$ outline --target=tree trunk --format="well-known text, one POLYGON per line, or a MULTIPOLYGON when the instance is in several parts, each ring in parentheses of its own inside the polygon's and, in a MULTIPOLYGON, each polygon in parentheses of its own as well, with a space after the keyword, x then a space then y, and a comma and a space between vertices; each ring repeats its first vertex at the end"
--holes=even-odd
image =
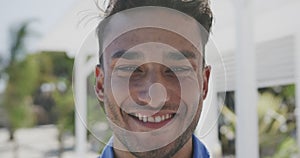
POLYGON ((58 137, 59 144, 59 148, 58 151, 59 149, 58 153, 58 157, 61 158, 62 158, 62 155, 64 151, 64 149, 63 136, 62 132, 59 132, 58 137))
POLYGON ((14 130, 10 127, 8 128, 9 132, 9 141, 14 141, 15 139, 15 135, 14 137, 15 130, 14 130))

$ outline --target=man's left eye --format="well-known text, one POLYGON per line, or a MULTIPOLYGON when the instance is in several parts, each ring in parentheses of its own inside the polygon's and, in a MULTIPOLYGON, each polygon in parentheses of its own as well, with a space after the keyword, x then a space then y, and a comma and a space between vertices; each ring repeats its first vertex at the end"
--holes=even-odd
POLYGON ((178 72, 189 71, 192 69, 189 67, 173 67, 170 69, 174 72, 178 72))
POLYGON ((190 74, 192 71, 194 69, 188 66, 173 66, 172 68, 171 66, 167 72, 171 72, 171 71, 177 75, 181 76, 185 76, 190 74))

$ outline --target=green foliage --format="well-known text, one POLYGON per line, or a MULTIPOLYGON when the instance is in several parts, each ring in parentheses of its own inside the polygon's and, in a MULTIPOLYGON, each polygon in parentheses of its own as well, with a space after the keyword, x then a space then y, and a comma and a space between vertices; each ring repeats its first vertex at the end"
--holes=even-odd
POLYGON ((18 128, 23 127, 32 126, 34 122, 34 117, 32 109, 32 100, 31 96, 34 92, 37 87, 38 86, 34 84, 38 81, 38 68, 36 65, 36 61, 32 58, 29 55, 25 60, 12 63, 7 69, 7 73, 9 74, 9 79, 4 96, 3 104, 8 114, 8 118, 11 130, 13 131, 18 128))
POLYGON ((26 52, 26 37, 33 34, 29 29, 29 25, 33 20, 24 22, 20 25, 11 29, 10 40, 11 40, 10 51, 10 59, 9 63, 4 63, 1 57, 0 64, 6 67, 0 69, 0 76, 8 76, 8 81, 1 105, 5 110, 7 114, 11 140, 13 137, 14 131, 22 127, 33 126, 36 118, 34 110, 33 100, 44 95, 40 95, 41 89, 41 85, 46 84, 55 85, 55 89, 48 92, 46 96, 55 102, 55 111, 57 118, 57 122, 60 133, 60 135, 68 129, 73 131, 74 127, 74 106, 71 82, 72 76, 73 64, 74 60, 69 58, 64 52, 44 52, 28 55, 26 52))
POLYGON ((30 127, 34 125, 34 120, 35 122, 33 115, 34 117, 33 112, 31 104, 31 101, 28 97, 28 100, 25 99, 25 101, 23 105, 17 106, 11 106, 9 111, 10 115, 9 119, 10 119, 13 130, 14 130, 18 128, 25 127, 30 127))
POLYGON ((37 73, 35 65, 33 60, 21 60, 26 57, 25 46, 25 39, 29 34, 30 31, 28 29, 30 22, 31 21, 27 21, 16 27, 11 30, 10 38, 11 42, 10 47, 10 60, 8 65, 4 65, 7 63, 0 63, 6 68, 1 68, 0 73, 0 77, 8 76, 9 78, 3 98, 1 105, 7 113, 7 117, 10 134, 10 140, 14 140, 14 131, 18 128, 32 125, 35 119, 32 117, 31 98, 27 95, 32 93, 32 91, 35 87, 31 85, 36 82, 37 78, 37 73))
POLYGON ((55 105, 54 112, 57 118, 57 122, 56 123, 61 136, 65 131, 74 131, 74 101, 72 89, 72 76, 73 64, 74 60, 68 57, 65 53, 61 52, 43 52, 35 55, 35 60, 37 61, 40 68, 40 77, 38 82, 39 86, 45 83, 51 83, 57 86, 52 93, 52 98, 54 99, 55 105))
POLYGON ((73 93, 71 88, 70 88, 65 92, 55 91, 53 96, 56 103, 55 113, 57 114, 58 118, 58 119, 57 123, 56 123, 60 133, 71 131, 72 133, 74 130, 74 102, 73 93))
POLYGON ((54 99, 55 105, 53 112, 57 118, 57 124, 60 132, 70 131, 74 131, 74 103, 71 83, 73 64, 73 60, 66 56, 66 54, 62 52, 43 52, 41 53, 27 55, 25 59, 21 61, 16 61, 7 67, 7 72, 9 75, 9 79, 4 96, 4 100, 3 104, 8 114, 8 119, 12 132, 21 127, 26 127, 34 125, 35 120, 35 116, 33 112, 33 99, 39 96, 40 91, 39 90, 42 84, 49 83, 57 86, 50 96, 54 99))
POLYGON ((35 61, 36 72, 38 72, 38 78, 33 87, 35 87, 35 93, 32 93, 32 97, 36 100, 40 101, 38 106, 45 107, 51 106, 50 111, 47 111, 49 117, 54 117, 55 123, 58 129, 58 140, 60 143, 59 153, 63 152, 64 148, 63 143, 64 134, 74 132, 74 102, 72 90, 72 76, 73 64, 74 60, 70 58, 63 52, 40 52, 42 53, 33 54, 29 56, 35 61), (53 87, 47 90, 43 90, 43 85, 50 85, 53 87), (51 103, 48 102, 51 101, 51 103))
POLYGON ((234 144, 235 132, 236 120, 236 116, 234 112, 227 106, 223 106, 221 113, 220 122, 222 122, 222 124, 220 127, 220 139, 222 143, 222 150, 226 153, 233 153, 235 148, 234 144))
POLYGON ((284 139, 280 144, 274 155, 272 157, 270 156, 264 157, 267 158, 289 158, 293 156, 295 157, 299 150, 296 144, 296 142, 294 138, 288 137, 284 139))
POLYGON ((260 92, 261 92, 260 97, 258 104, 259 122, 260 145, 262 152, 261 151, 262 157, 270 155, 273 157, 281 156, 278 157, 290 157, 298 152, 295 150, 288 150, 297 147, 296 143, 292 143, 292 135, 296 128, 294 111, 295 109, 295 104, 294 100, 295 94, 295 85, 288 85, 286 86, 277 87, 261 89, 260 92), (283 152, 288 151, 290 152, 283 152))
MULTIPOLYGON (((280 158, 287 158, 297 154, 298 148, 293 135, 296 129, 296 123, 294 111, 295 111, 295 85, 288 85, 286 86, 281 86, 261 89, 259 90, 258 107, 259 131, 260 156, 267 158, 271 157, 280 158)), ((225 106, 222 111, 221 120, 220 118, 221 124, 220 129, 223 151, 233 154, 235 145, 234 147, 230 132, 234 132, 235 126, 235 115, 232 109, 228 108, 225 106)), ((231 105, 228 107, 232 107, 235 105, 231 105)))

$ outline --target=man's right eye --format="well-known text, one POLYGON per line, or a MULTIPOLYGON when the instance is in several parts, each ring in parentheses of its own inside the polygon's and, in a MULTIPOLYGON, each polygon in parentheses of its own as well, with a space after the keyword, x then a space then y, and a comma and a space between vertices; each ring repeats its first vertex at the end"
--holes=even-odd
POLYGON ((131 72, 135 71, 135 70, 139 67, 134 65, 130 65, 128 66, 120 66, 115 69, 118 71, 131 72))
POLYGON ((124 77, 132 75, 132 73, 139 73, 143 71, 138 67, 140 66, 134 65, 126 65, 124 66, 119 66, 115 68, 115 72, 116 72, 118 76, 122 76, 124 77))

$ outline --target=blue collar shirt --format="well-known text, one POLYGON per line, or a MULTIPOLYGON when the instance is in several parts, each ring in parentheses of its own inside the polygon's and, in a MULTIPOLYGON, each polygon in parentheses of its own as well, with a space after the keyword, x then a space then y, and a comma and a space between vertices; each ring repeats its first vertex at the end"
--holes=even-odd
MULTIPOLYGON (((192 135, 193 149, 193 158, 210 158, 209 154, 206 148, 202 142, 194 135, 192 135)), ((101 156, 98 158, 114 158, 114 153, 112 145, 112 139, 111 139, 108 144, 104 149, 101 156)))

